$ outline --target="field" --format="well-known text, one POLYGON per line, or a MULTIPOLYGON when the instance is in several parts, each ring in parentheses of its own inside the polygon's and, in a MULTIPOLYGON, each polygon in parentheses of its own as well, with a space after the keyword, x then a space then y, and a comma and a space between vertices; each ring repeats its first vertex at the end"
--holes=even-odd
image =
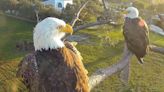
MULTIPOLYGON (((0 21, 1 19, 0 26, 0 92, 4 92, 4 90, 7 90, 7 92, 12 92, 11 90, 15 90, 13 92, 17 92, 19 90, 23 90, 25 89, 23 85, 21 83, 17 83, 17 79, 15 77, 15 72, 17 68, 19 61, 29 52, 25 52, 19 51, 15 48, 15 46, 18 42, 26 40, 27 41, 32 41, 32 31, 35 24, 18 20, 0 15, 0 21), (19 86, 17 85, 15 84, 19 84, 19 86)), ((84 59, 83 61, 85 66, 88 70, 90 75, 95 71, 100 68, 106 67, 111 65, 117 62, 121 57, 123 49, 123 45, 124 41, 122 34, 121 27, 113 28, 115 27, 106 27, 102 26, 101 28, 93 29, 82 30, 74 34, 77 35, 87 35, 88 39, 81 41, 77 46, 78 49, 81 53, 84 59)), ((152 52, 151 52, 146 56, 145 61, 146 62, 142 65, 139 64, 134 56, 131 62, 130 69, 131 67, 129 84, 128 85, 124 85, 119 79, 119 73, 115 74, 107 79, 91 91, 94 92, 164 92, 164 55, 159 54, 152 52)), ((164 47, 164 37, 158 35, 153 33, 150 33, 150 38, 151 44, 153 44, 164 47)), ((110 25, 105 25, 108 26, 110 25)))

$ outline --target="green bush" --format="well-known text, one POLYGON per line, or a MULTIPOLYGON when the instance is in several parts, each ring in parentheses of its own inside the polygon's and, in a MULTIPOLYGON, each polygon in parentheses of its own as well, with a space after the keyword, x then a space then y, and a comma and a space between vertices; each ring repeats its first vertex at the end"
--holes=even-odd
POLYGON ((36 18, 35 10, 36 12, 37 10, 39 14, 41 19, 44 19, 45 17, 52 16, 58 17, 60 13, 53 8, 55 7, 49 6, 45 6, 39 1, 41 0, 18 0, 20 1, 16 0, 1 0, 0 3, 0 10, 2 10, 4 12, 9 11, 8 14, 15 15, 21 17, 27 18, 28 19, 35 20, 36 18), (15 12, 12 12, 13 11, 15 12))

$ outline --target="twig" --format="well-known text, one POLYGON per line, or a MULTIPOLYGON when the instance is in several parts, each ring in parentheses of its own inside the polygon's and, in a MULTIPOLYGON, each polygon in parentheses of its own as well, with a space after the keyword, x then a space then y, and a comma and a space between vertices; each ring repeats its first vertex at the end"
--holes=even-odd
POLYGON ((109 9, 108 4, 106 0, 102 0, 103 6, 104 6, 104 10, 107 11, 109 9))
POLYGON ((78 22, 79 18, 81 12, 86 6, 90 0, 87 1, 80 7, 79 8, 77 11, 77 14, 76 12, 70 24, 71 26, 72 24, 72 28, 75 24, 77 20, 78 22))
POLYGON ((114 26, 116 26, 121 25, 114 22, 110 21, 112 20, 107 20, 105 21, 98 21, 91 23, 86 24, 75 27, 74 30, 75 32, 79 30, 86 29, 86 28, 95 26, 99 25, 108 24, 114 26))

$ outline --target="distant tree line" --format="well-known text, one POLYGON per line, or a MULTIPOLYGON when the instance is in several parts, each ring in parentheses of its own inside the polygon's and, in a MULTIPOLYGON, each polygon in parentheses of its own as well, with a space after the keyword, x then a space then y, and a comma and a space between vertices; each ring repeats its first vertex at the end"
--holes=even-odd
MULTIPOLYGON (((96 21, 97 19, 97 17, 101 16, 103 11, 103 7, 101 3, 100 4, 99 0, 90 0, 89 4, 87 4, 87 5, 82 11, 79 17, 79 19, 77 23, 75 24, 78 25, 79 25, 91 22, 92 21, 96 21)), ((80 6, 88 0, 73 0, 74 2, 74 4, 73 5, 69 5, 69 3, 62 13, 61 16, 65 21, 70 23, 74 15, 74 13, 75 15, 77 11, 80 6)))
MULTIPOLYGON (((39 18, 42 19, 49 16, 57 17, 63 19, 67 22, 70 22, 72 19, 74 15, 74 14, 78 8, 78 7, 82 5, 82 3, 86 2, 88 0, 73 0, 74 4, 73 5, 69 5, 69 3, 66 8, 60 13, 56 10, 55 10, 53 6, 49 5, 42 5, 44 4, 40 1, 42 0, 0 0, 0 10, 8 14, 17 16, 33 20, 36 20, 36 16, 38 13, 39 18)), ((97 20, 105 18, 104 16, 106 16, 103 11, 103 7, 104 8, 101 0, 91 0, 90 2, 82 12, 81 12, 78 23, 75 24, 77 25, 84 24, 89 22, 92 21, 97 21, 97 20)), ((137 1, 133 2, 133 6, 137 7, 139 9, 148 10, 155 14, 160 12, 164 12, 164 4, 161 3, 153 5, 149 0, 135 0, 137 1)), ((107 0, 105 1, 110 2, 108 16, 110 13, 110 17, 113 17, 118 16, 118 17, 114 19, 118 19, 121 17, 118 13, 114 13, 121 7, 121 8, 125 8, 126 7, 125 4, 122 5, 119 3, 124 2, 131 2, 134 0, 107 0), (120 7, 116 7, 114 6, 118 6, 121 5, 120 7)), ((144 10, 143 13, 145 12, 144 10)), ((142 16, 142 11, 141 14, 142 16)))
POLYGON ((33 20, 37 19, 36 18, 36 13, 38 13, 39 17, 42 19, 48 16, 53 16, 57 17, 59 16, 59 12, 56 10, 51 6, 50 5, 46 6, 42 4, 40 0, 1 0, 0 3, 0 10, 5 13, 21 17, 27 18, 33 20))
MULTIPOLYGON (((73 0, 74 4, 72 5, 67 5, 66 9, 63 10, 62 13, 56 10, 55 9, 53 6, 49 5, 45 5, 40 1, 42 0, 1 0, 0 3, 0 10, 5 13, 8 14, 17 16, 33 20, 36 20, 36 14, 38 13, 40 19, 44 19, 46 17, 51 16, 61 18, 65 20, 66 22, 70 22, 75 13, 77 8, 83 3, 87 0, 73 0)), ((100 16, 102 9, 101 5, 99 1, 100 0, 98 0, 91 1, 91 4, 88 4, 86 8, 83 11, 80 18, 81 22, 80 20, 78 23, 82 24, 84 19, 85 21, 85 22, 98 19, 97 18, 97 16, 100 16)))

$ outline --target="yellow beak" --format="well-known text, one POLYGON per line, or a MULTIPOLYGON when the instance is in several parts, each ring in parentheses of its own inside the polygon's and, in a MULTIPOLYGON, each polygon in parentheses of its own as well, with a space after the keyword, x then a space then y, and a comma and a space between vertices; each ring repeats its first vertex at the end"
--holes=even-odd
POLYGON ((67 24, 66 25, 66 26, 61 28, 60 30, 63 32, 68 33, 70 33, 72 36, 73 30, 73 29, 71 25, 67 24))

